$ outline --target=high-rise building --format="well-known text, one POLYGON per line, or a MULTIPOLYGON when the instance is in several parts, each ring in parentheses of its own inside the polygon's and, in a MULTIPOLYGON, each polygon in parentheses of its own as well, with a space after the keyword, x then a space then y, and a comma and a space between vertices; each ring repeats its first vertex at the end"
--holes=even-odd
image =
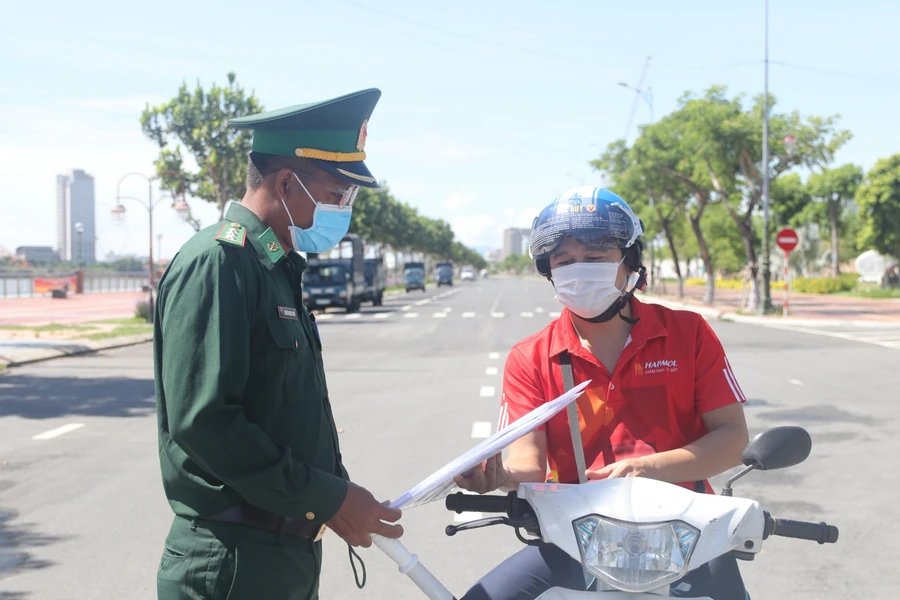
POLYGON ((530 242, 530 229, 524 228, 508 228, 503 230, 503 260, 511 255, 527 255, 530 242))
POLYGON ((46 262, 55 262, 59 260, 57 253, 52 247, 46 246, 21 246, 16 248, 16 256, 20 259, 29 262, 39 261, 46 262))
POLYGON ((94 178, 82 170, 76 168, 67 175, 57 175, 57 242, 60 260, 90 264, 95 263, 95 243, 96 239, 95 214, 94 178), (78 223, 82 230, 78 232, 78 223))

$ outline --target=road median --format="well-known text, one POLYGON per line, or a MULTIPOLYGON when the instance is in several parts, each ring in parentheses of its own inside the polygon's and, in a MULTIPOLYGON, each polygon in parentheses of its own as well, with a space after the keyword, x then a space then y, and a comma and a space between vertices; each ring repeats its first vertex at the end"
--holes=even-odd
POLYGON ((60 324, 54 323, 38 326, 24 326, 8 325, 0 326, 0 368, 13 367, 52 359, 60 357, 77 355, 144 343, 152 341, 152 325, 139 319, 116 319, 76 324, 60 324))

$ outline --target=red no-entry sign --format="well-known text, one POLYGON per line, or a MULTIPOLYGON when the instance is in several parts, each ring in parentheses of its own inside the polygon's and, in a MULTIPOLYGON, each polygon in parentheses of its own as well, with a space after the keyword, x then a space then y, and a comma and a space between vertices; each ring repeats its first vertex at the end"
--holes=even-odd
POLYGON ((783 315, 787 316, 789 311, 788 306, 789 274, 789 253, 795 249, 799 243, 799 237, 796 231, 790 228, 784 228, 776 235, 776 243, 785 252, 784 271, 784 280, 783 315))
POLYGON ((796 231, 790 228, 785 228, 778 232, 776 239, 776 243, 782 250, 788 253, 794 250, 799 245, 799 237, 796 231))

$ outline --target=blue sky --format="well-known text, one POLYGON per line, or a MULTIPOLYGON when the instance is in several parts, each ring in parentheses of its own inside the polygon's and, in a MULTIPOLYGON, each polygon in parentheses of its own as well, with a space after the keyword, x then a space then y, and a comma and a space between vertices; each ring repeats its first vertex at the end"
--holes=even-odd
MULTIPOLYGON (((761 94, 763 83, 763 3, 759 2, 612 2, 592 1, 442 2, 428 0, 313 0, 266 2, 106 2, 22 2, 0 22, 0 165, 0 246, 55 245, 55 174, 82 167, 96 177, 98 253, 146 253, 146 214, 132 204, 125 225, 114 225, 109 215, 120 176, 132 171, 150 173, 157 148, 141 135, 138 118, 146 102, 159 103, 173 96, 182 81, 224 82, 229 70, 269 108, 314 101, 369 87, 379 87, 384 93, 369 124, 368 165, 399 197, 429 216, 448 219, 462 240, 472 246, 500 246, 503 227, 529 225, 536 211, 564 189, 580 182, 603 183, 587 165, 608 143, 624 135, 635 96, 616 82, 637 84, 647 55, 652 56, 644 85, 652 88, 657 119, 671 111, 682 93, 724 83, 733 93, 761 94)), ((854 161, 868 169, 877 159, 900 151, 898 109, 900 49, 896 35, 900 4, 894 1, 770 1, 770 59, 797 66, 771 65, 770 86, 780 109, 818 115, 841 114, 841 124, 856 135, 838 156, 838 163, 854 161)), ((155 229, 163 234, 162 255, 169 258, 193 232, 163 204, 155 214, 155 229)), ((146 198, 146 184, 135 177, 123 183, 122 193, 146 198)), ((630 140, 650 115, 642 102, 636 108, 630 140)), ((209 204, 198 209, 204 225, 216 221, 216 210, 209 204)))

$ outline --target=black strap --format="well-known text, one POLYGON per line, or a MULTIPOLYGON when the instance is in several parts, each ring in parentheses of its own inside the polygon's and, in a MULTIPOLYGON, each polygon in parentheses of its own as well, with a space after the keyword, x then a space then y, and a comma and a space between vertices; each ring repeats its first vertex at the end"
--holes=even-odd
POLYGON ((348 548, 351 567, 352 568, 356 584, 359 590, 365 587, 367 579, 367 574, 365 564, 360 556, 356 552, 348 543, 348 548), (355 560, 358 561, 362 572, 362 578, 360 579, 355 560))
MULTIPOLYGON (((577 407, 577 401, 573 401, 567 407, 567 412, 573 447, 573 451, 578 475, 579 483, 587 483, 586 470, 586 466, 577 407)), ((560 355, 560 363, 564 387, 564 391, 569 392, 574 386, 573 372, 570 353, 563 351, 560 355)))

